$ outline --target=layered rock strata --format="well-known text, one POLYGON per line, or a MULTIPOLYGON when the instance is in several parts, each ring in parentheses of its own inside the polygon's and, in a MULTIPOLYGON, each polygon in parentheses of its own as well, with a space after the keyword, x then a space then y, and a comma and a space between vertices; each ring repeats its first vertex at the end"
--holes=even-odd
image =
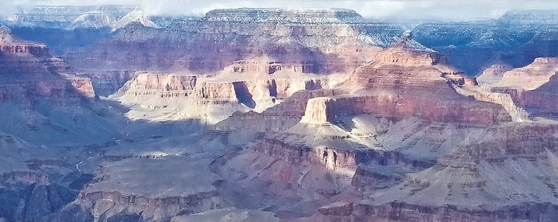
MULTIPOLYGON (((416 221, 440 219, 455 221, 468 221, 472 220, 485 221, 551 221, 555 215, 554 211, 556 207, 555 186, 552 178, 556 177, 553 166, 556 158, 555 150, 551 148, 556 141, 550 135, 554 133, 557 128, 553 125, 527 123, 523 124, 505 125, 487 134, 481 141, 465 145, 457 148, 440 158, 434 167, 415 174, 409 174, 405 182, 383 193, 379 193, 372 197, 377 201, 363 201, 355 205, 351 220, 360 220, 372 217, 384 219, 388 221, 416 221), (429 195, 426 199, 420 196, 429 195), (512 165, 521 167, 513 168, 512 165)), ((344 211, 345 216, 350 211, 344 211)))
MULTIPOLYGON (((504 73, 498 81, 492 84, 486 84, 484 87, 496 93, 506 95, 511 98, 516 105, 529 111, 534 115, 541 115, 545 116, 552 115, 558 110, 554 102, 556 99, 556 94, 554 89, 556 72, 558 72, 558 60, 555 58, 537 58, 533 63, 525 67, 514 69, 504 73)), ((478 77, 483 78, 489 74, 478 77)))
POLYGON ((141 218, 157 221, 169 219, 173 216, 187 214, 192 214, 225 207, 224 201, 219 197, 216 189, 213 185, 218 178, 209 171, 209 162, 199 159, 192 162, 188 157, 179 157, 169 156, 153 159, 126 159, 115 162, 110 162, 103 165, 101 174, 81 192, 76 202, 91 211, 93 217, 102 220, 107 220, 124 212, 128 215, 141 215, 141 218), (163 177, 168 181, 161 181, 161 173, 174 176, 163 177), (142 176, 145 180, 137 178, 142 176))
POLYGON ((62 98, 93 97, 95 93, 89 79, 76 76, 64 61, 49 54, 49 49, 44 45, 21 41, 16 39, 11 35, 11 31, 5 27, 0 27, 0 66, 2 78, 0 85, 0 98, 4 100, 14 100, 34 97, 57 98, 62 98))
MULTIPOLYGON (((332 90, 318 90, 311 92, 298 92, 284 102, 269 109, 258 115, 254 113, 236 114, 216 126, 223 127, 238 119, 243 123, 233 128, 219 128, 230 130, 238 129, 234 136, 252 130, 257 132, 272 131, 262 135, 257 134, 252 138, 257 140, 251 143, 237 156, 230 159, 223 167, 222 175, 233 185, 243 187, 253 187, 264 192, 283 195, 309 202, 333 198, 314 212, 314 216, 300 219, 331 221, 341 220, 354 221, 381 219, 389 221, 432 218, 438 216, 429 205, 415 204, 429 211, 420 215, 421 210, 405 207, 394 209, 388 208, 399 204, 376 191, 383 189, 391 190, 395 193, 416 174, 438 169, 441 161, 454 150, 460 150, 461 144, 477 144, 471 141, 486 139, 502 124, 512 126, 510 122, 528 120, 528 115, 514 104, 509 96, 492 92, 478 86, 476 80, 466 76, 448 64, 445 57, 416 43, 410 34, 406 34, 400 42, 377 53, 373 62, 356 69, 344 84, 332 90), (300 120, 297 124, 270 122, 274 111, 293 120, 300 120), (281 107, 294 100, 307 103, 297 112, 288 112, 281 107), (375 206, 378 212, 390 212, 388 218, 382 213, 360 212, 364 208, 375 206), (342 198, 352 190, 364 192, 363 196, 342 198), (391 212, 406 211, 405 216, 391 218, 391 212), (267 124, 253 128, 251 118, 267 124), (372 199, 364 196, 377 195, 372 199), (320 172, 326 172, 330 179, 320 172), (233 172, 229 176, 223 172, 233 172)), ((492 138, 507 138, 500 134, 492 138)), ((490 217, 481 217, 486 220, 495 219, 490 217)), ((419 187, 425 185, 417 181, 419 187)), ((502 132, 508 127, 501 127, 502 132)))
MULTIPOLYGON (((100 42, 84 50, 70 51, 63 56, 81 74, 88 76, 101 72, 99 68, 132 72, 149 69, 177 71, 184 70, 196 73, 214 73, 229 67, 238 72, 259 68, 240 63, 254 57, 268 57, 273 58, 264 66, 258 66, 266 72, 272 73, 280 69, 303 73, 323 74, 350 71, 370 60, 376 48, 370 46, 386 45, 393 42, 393 37, 401 33, 400 28, 383 23, 366 21, 353 11, 319 10, 296 10, 230 9, 209 12, 203 19, 194 21, 176 21, 165 29, 151 28, 135 23, 118 30, 112 38, 100 42), (311 23, 303 19, 311 19, 311 23), (224 14, 228 19, 222 19, 224 14)), ((114 77, 107 77, 96 81, 110 81, 114 77)))
POLYGON ((493 85, 493 87, 504 88, 514 88, 526 90, 533 90, 539 87, 545 83, 549 81, 550 77, 555 75, 558 70, 558 59, 554 58, 536 58, 533 63, 527 66, 520 68, 514 69, 504 73, 500 81, 493 85))
POLYGON ((133 80, 128 83, 126 87, 122 89, 120 93, 112 97, 125 103, 134 105, 139 107, 137 115, 141 115, 141 110, 152 110, 156 112, 167 112, 169 116, 174 114, 173 118, 195 118, 215 123, 225 119, 237 111, 244 112, 251 110, 261 112, 284 101, 298 91, 328 89, 335 87, 347 79, 346 75, 338 74, 323 76, 312 74, 297 73, 290 70, 278 69, 272 74, 268 74, 268 60, 255 59, 243 63, 242 71, 235 71, 236 65, 229 67, 214 77, 209 77, 193 74, 184 73, 168 74, 162 73, 138 72, 133 80), (249 64, 262 64, 266 69, 249 69, 249 64))
POLYGON ((332 122, 339 117, 371 113, 383 117, 389 117, 401 119, 408 116, 415 115, 436 122, 455 122, 459 123, 496 124, 511 121, 510 115, 499 105, 480 102, 464 96, 457 92, 457 88, 475 87, 475 80, 463 75, 457 70, 448 65, 446 60, 442 55, 425 48, 413 40, 408 33, 399 43, 385 49, 376 55, 374 62, 357 69, 343 87, 353 90, 352 94, 328 98, 317 98, 308 102, 310 107, 302 121, 309 123, 332 122))

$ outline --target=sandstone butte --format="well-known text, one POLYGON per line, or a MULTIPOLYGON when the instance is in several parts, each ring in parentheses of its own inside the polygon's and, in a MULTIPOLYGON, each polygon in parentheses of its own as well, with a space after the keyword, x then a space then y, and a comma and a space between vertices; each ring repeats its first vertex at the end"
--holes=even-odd
MULTIPOLYGON (((451 65, 447 57, 415 41, 410 31, 405 32, 389 24, 368 22, 352 10, 336 9, 227 9, 211 11, 201 20, 174 22, 166 28, 154 28, 154 23, 137 11, 126 9, 123 18, 139 18, 142 23, 133 23, 114 31, 113 35, 87 47, 68 51, 60 58, 53 56, 45 45, 17 39, 4 25, 0 29, 0 113, 0 179, 1 189, 0 221, 373 221, 553 221, 557 218, 558 156, 557 143, 558 123, 554 121, 558 59, 538 58, 528 66, 517 68, 497 62, 485 69, 478 78, 471 77, 451 65)), ((90 11, 87 16, 63 15, 79 22, 113 17, 90 11)))

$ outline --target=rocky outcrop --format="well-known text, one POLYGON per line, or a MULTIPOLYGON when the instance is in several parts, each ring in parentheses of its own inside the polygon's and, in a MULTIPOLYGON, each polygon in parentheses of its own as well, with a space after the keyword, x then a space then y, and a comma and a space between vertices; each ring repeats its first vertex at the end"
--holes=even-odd
MULTIPOLYGON (((558 72, 558 59, 552 58, 537 58, 533 63, 525 67, 514 69, 504 73, 499 81, 485 86, 484 87, 492 91, 494 95, 504 95, 511 98, 516 106, 529 110, 533 116, 541 115, 546 116, 554 114, 558 108, 553 105, 556 97, 554 87, 556 80, 556 72, 558 72)), ((510 99, 501 96, 497 96, 507 101, 504 106, 508 110, 518 109, 511 106, 510 99)), ((484 74, 478 78, 484 78, 484 74)), ((489 98, 485 96, 483 98, 489 98)))
POLYGON ((433 122, 477 123, 491 125, 511 121, 511 117, 501 106, 493 104, 477 102, 472 100, 460 102, 456 101, 442 101, 435 99, 430 100, 419 97, 409 97, 402 99, 395 99, 391 96, 359 95, 361 96, 351 96, 332 98, 317 98, 309 101, 309 107, 313 109, 308 109, 302 120, 309 123, 317 123, 332 122, 341 117, 372 113, 380 117, 386 117, 400 119, 410 116, 415 115, 433 122))
POLYGON ((423 46, 419 43, 414 40, 410 31, 406 31, 403 35, 399 41, 393 45, 381 51, 381 53, 377 54, 374 61, 383 64, 394 64, 400 66, 431 66, 439 64, 448 64, 447 58, 438 53, 431 49, 427 48, 423 46))
POLYGON ((521 105, 529 109, 533 110, 536 114, 541 115, 548 116, 548 115, 552 116, 556 113, 558 113, 558 106, 555 104, 558 100, 558 93, 556 90, 556 86, 558 83, 558 76, 554 75, 555 76, 550 77, 549 81, 536 89, 522 92, 520 91, 515 91, 521 96, 516 97, 521 105))
POLYGON ((73 75, 68 75, 70 76, 66 76, 66 77, 70 82, 72 86, 77 92, 78 94, 87 98, 92 98, 96 96, 96 93, 91 80, 90 78, 73 75))
POLYGON ((283 131, 292 127, 298 123, 304 115, 308 102, 310 99, 318 97, 331 96, 342 94, 342 91, 338 90, 311 90, 310 91, 302 90, 296 92, 282 102, 271 107, 260 113, 252 111, 244 113, 237 112, 232 114, 230 117, 214 125, 215 130, 220 130, 236 132, 249 131, 253 131, 263 133, 273 131, 283 131))
MULTIPOLYGON (((238 72, 260 69, 268 73, 273 73, 279 70, 290 70, 296 72, 322 74, 351 71, 372 59, 374 52, 379 49, 370 45, 381 46, 389 44, 394 40, 390 37, 401 33, 398 27, 383 23, 365 21, 353 11, 317 10, 278 10, 256 9, 239 9, 210 11, 204 19, 192 21, 176 21, 165 29, 154 29, 135 23, 118 30, 111 39, 104 40, 84 50, 77 50, 66 53, 64 57, 78 72, 90 76, 99 68, 132 72, 143 70, 170 70, 171 72, 185 70, 196 73, 216 73, 226 68, 238 72), (255 65, 247 64, 252 57, 272 57, 268 64, 255 65), (309 21, 305 21, 307 14, 316 14, 309 21), (265 19, 260 16, 274 13, 265 19), (222 19, 222 14, 226 15, 227 19, 222 19), (354 20, 359 22, 349 22, 354 20)), ((108 76, 100 81, 109 81, 113 78, 108 76)))
POLYGON ((508 94, 504 93, 493 92, 482 89, 477 90, 479 91, 474 92, 472 96, 477 100, 489 102, 501 105, 508 113, 511 116, 512 120, 517 122, 530 121, 531 118, 529 113, 523 108, 517 105, 512 96, 508 94))
POLYGON ((400 119, 414 115, 436 122, 478 123, 488 125, 511 121, 510 115, 499 105, 480 102, 460 94, 455 88, 471 87, 477 84, 474 79, 464 76, 457 70, 447 65, 447 61, 442 55, 425 48, 413 40, 408 32, 398 43, 378 53, 374 62, 360 68, 355 71, 343 87, 357 92, 352 94, 326 98, 317 98, 309 101, 309 105, 303 121, 319 123, 332 121, 343 116, 350 116, 369 113, 382 117, 388 117, 400 119))
POLYGON ((191 214, 198 213, 219 208, 220 201, 215 198, 217 194, 216 191, 183 196, 152 198, 136 195, 124 195, 118 192, 92 192, 79 197, 79 203, 91 212, 92 216, 103 221, 116 216, 122 212, 126 212, 130 215, 136 214, 154 221, 164 220, 177 215, 191 214))
POLYGON ((0 32, 0 65, 0 74, 2 78, 0 81, 0 99, 7 100, 15 100, 33 97, 60 98, 74 98, 78 97, 89 98, 93 97, 95 94, 92 86, 90 80, 75 75, 64 61, 49 54, 48 48, 44 45, 21 41, 14 38, 9 30, 4 27, 0 32))
POLYGON ((0 183, 4 185, 11 184, 21 183, 32 184, 36 183, 41 184, 48 184, 49 180, 47 175, 35 172, 28 171, 26 172, 21 171, 19 172, 15 172, 3 173, 1 178, 0 183))
MULTIPOLYGON (((372 218, 390 221, 420 221, 441 218, 452 221, 467 221, 471 220, 486 221, 509 221, 532 220, 551 221, 556 204, 555 191, 553 167, 556 159, 556 150, 544 147, 553 147, 557 140, 550 135, 556 133, 556 126, 545 124, 526 123, 522 124, 505 125, 493 130, 488 130, 482 140, 461 146, 441 157, 435 166, 418 173, 408 174, 405 182, 391 188, 385 193, 374 195, 374 202, 368 201, 356 202, 351 217, 344 217, 350 221, 366 220, 372 218), (425 199, 420 196, 428 193, 429 198, 425 199), (542 166, 535 170, 529 166, 542 166), (515 169, 509 168, 514 165, 520 167, 515 169)), ((336 215, 343 216, 343 212, 336 215)))
POLYGON ((146 220, 155 221, 167 220, 176 215, 187 215, 225 207, 226 203, 219 197, 216 189, 213 185, 219 178, 209 170, 209 159, 190 159, 189 157, 167 156, 154 159, 126 159, 106 162, 101 168, 97 178, 83 189, 75 203, 85 207, 97 220, 105 221, 122 214, 126 214, 125 218, 136 215, 146 220), (162 173, 168 176, 161 177, 162 173), (183 169, 197 169, 195 170, 185 170, 183 169), (183 178, 178 180, 175 178, 183 178))
POLYGON ((554 58, 537 58, 533 63, 525 67, 515 69, 504 73, 502 79, 492 87, 505 88, 516 88, 526 90, 531 90, 535 89, 539 87, 543 84, 549 81, 550 77, 555 75, 558 70, 558 59, 554 58))
MULTIPOLYGON (((267 73, 267 69, 260 70, 256 69, 251 70, 242 68, 246 71, 236 72, 232 69, 222 71, 219 75, 212 77, 193 74, 178 73, 173 74, 138 72, 135 78, 124 87, 119 94, 113 97, 125 103, 137 106, 146 110, 168 110, 164 112, 183 116, 177 118, 197 118, 215 123, 225 119, 237 111, 244 112, 251 110, 261 113, 268 108, 279 104, 290 97, 298 91, 328 89, 332 88, 346 80, 346 75, 340 74, 335 74, 324 76, 300 73, 284 70, 278 70, 273 74, 267 73)), ((258 63, 262 60, 251 60, 243 65, 258 63)))
MULTIPOLYGON (((349 170, 354 174, 359 165, 366 164, 393 165, 404 165, 411 168, 423 169, 432 165, 430 161, 424 161, 407 159, 404 155, 396 152, 384 152, 367 149, 346 149, 346 147, 333 147, 319 146, 315 147, 301 146, 295 144, 291 144, 274 139, 262 139, 253 144, 248 148, 256 152, 281 159, 290 164, 321 166, 333 171, 340 171, 349 170)), ((346 138, 339 137, 341 140, 346 138)))
POLYGON ((503 77, 505 73, 513 69, 514 68, 509 65, 505 64, 494 64, 483 70, 483 72, 476 79, 479 84, 479 85, 488 87, 499 82, 503 77))
POLYGON ((158 74, 150 73, 144 72, 146 73, 137 73, 135 78, 131 82, 129 88, 125 91, 125 95, 132 97, 138 97, 151 96, 163 98, 172 97, 186 97, 192 94, 197 82, 198 76, 191 75, 158 74))
POLYGON ((271 8, 267 9, 243 8, 237 9, 216 9, 207 13, 204 20, 211 21, 242 22, 268 22, 291 23, 354 23, 362 23, 367 22, 356 11, 348 9, 320 8, 294 9, 275 9, 271 8))

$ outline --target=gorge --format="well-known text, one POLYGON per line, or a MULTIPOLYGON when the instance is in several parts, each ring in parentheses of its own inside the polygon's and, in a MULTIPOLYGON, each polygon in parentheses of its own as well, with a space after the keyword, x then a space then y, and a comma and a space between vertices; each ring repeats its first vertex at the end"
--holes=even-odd
POLYGON ((558 13, 510 11, 497 19, 483 21, 445 22, 394 21, 366 18, 351 9, 308 8, 300 9, 265 9, 257 8, 215 9, 200 17, 174 16, 152 16, 132 6, 39 6, 17 13, 14 19, 0 22, 0 221, 18 222, 51 221, 103 221, 427 221, 555 221, 558 207, 558 137, 556 75, 558 71, 554 30, 558 27, 549 18, 558 20, 558 13))

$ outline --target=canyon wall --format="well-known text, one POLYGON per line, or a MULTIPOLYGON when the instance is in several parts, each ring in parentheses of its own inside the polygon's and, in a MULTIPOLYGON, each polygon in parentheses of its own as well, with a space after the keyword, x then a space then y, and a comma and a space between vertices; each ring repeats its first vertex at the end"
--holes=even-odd
POLYGON ((14 100, 35 97, 58 98, 78 97, 89 98, 93 97, 95 93, 89 79, 76 76, 65 62, 58 58, 51 56, 48 48, 44 45, 18 40, 12 36, 11 32, 7 27, 2 27, 0 31, 1 40, 0 43, 0 68, 2 77, 0 91, 0 98, 14 100))
MULTIPOLYGON (((107 73, 99 79, 92 78, 95 86, 103 82, 109 82, 116 78, 103 70, 117 70, 130 73, 143 70, 165 70, 171 72, 185 70, 196 73, 213 74, 230 66, 230 69, 240 72, 244 70, 255 70, 259 68, 241 63, 255 57, 270 57, 269 64, 259 67, 270 74, 278 70, 289 70, 294 72, 324 74, 350 71, 372 59, 374 52, 379 49, 373 46, 384 46, 393 42, 393 36, 397 36, 402 32, 399 27, 380 22, 372 22, 365 20, 353 11, 332 12, 321 12, 309 10, 278 10, 273 12, 260 9, 227 9, 209 12, 202 20, 183 21, 177 20, 164 29, 149 28, 136 23, 117 30, 114 36, 109 39, 103 40, 83 50, 75 50, 67 52, 63 56, 80 75, 93 76, 97 73, 107 73), (296 19, 316 18, 312 23, 297 22, 296 19), (258 13, 262 14, 273 13, 278 14, 266 18, 258 17, 258 13), (231 18, 244 18, 237 21, 231 18), (222 19, 223 15, 227 15, 227 19, 222 19), (250 15, 245 17, 242 13, 250 15)), ((113 93, 119 88, 114 88, 113 93)))

